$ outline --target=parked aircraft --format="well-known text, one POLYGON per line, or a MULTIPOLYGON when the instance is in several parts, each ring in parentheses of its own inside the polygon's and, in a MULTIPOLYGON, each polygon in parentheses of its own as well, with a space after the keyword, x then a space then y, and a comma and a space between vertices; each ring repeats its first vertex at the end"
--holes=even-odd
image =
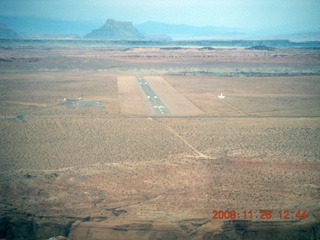
POLYGON ((221 95, 218 96, 219 99, 224 99, 226 97, 222 95, 222 92, 221 95))

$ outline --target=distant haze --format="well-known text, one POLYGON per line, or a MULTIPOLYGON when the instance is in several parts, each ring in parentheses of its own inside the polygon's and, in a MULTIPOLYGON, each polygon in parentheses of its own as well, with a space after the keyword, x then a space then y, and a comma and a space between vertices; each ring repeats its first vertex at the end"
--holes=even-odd
POLYGON ((319 16, 320 8, 320 0, 314 0, 213 0, 131 0, 54 0, 16 0, 12 1, 4 0, 0 0, 0 16, 23 17, 36 17, 62 20, 94 22, 99 27, 109 18, 116 19, 120 21, 130 21, 137 25, 149 21, 154 21, 175 24, 186 24, 196 26, 210 26, 234 28, 259 31, 268 30, 286 32, 297 32, 320 31, 320 20, 319 16))

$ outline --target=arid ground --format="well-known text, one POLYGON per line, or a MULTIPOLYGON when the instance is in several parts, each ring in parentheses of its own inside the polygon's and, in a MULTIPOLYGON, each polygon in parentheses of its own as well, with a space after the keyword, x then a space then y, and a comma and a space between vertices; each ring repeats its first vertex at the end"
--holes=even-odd
POLYGON ((0 239, 48 239, 55 236, 63 236, 71 239, 320 239, 320 51, 316 49, 282 49, 268 50, 183 48, 179 49, 67 46, 49 46, 34 45, 2 47, 0 52, 0 239), (169 110, 170 114, 157 114, 137 80, 137 75, 144 78, 169 110), (214 220, 214 210, 236 212, 234 220, 226 215, 214 220), (222 101, 218 97, 221 93, 226 97, 222 101))

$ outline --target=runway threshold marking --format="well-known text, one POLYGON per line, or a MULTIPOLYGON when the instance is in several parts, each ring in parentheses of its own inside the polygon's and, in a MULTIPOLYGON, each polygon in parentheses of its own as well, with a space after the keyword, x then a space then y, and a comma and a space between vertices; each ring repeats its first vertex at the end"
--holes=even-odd
POLYGON ((161 100, 150 86, 146 80, 141 76, 136 77, 137 81, 138 79, 139 84, 143 90, 147 97, 151 103, 154 109, 157 114, 170 114, 170 113, 169 109, 165 106, 161 100))

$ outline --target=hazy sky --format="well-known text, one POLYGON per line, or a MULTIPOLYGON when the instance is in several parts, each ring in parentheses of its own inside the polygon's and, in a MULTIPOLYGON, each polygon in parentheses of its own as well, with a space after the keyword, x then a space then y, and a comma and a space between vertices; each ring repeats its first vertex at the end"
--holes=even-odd
POLYGON ((131 21, 135 24, 142 23, 148 21, 158 21, 169 23, 187 24, 197 26, 216 26, 231 27, 247 29, 252 29, 285 28, 284 27, 311 30, 320 30, 320 0, 0 0, 0 15, 5 16, 28 16, 52 18, 57 18, 65 20, 82 20, 99 22, 103 23, 109 18, 121 21, 131 21))

